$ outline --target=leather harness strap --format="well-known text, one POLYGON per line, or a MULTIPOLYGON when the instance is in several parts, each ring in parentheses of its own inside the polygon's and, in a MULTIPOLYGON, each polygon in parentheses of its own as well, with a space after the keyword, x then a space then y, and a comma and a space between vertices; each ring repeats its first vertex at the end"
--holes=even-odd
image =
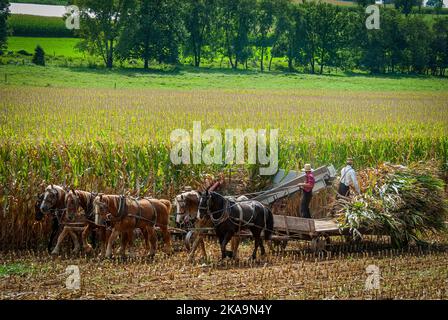
MULTIPOLYGON (((139 201, 143 199, 136 198, 132 198, 133 201, 137 204, 138 210, 136 215, 127 213, 126 211, 125 216, 121 216, 121 213, 119 219, 120 220, 126 217, 126 216, 135 218, 136 219, 135 224, 136 227, 140 219, 141 220, 142 220, 152 224, 154 226, 156 225, 157 221, 157 211, 153 204, 150 200, 150 198, 142 198, 145 200, 149 202, 153 210, 154 214, 154 220, 151 220, 146 218, 142 216, 142 209, 139 201)), ((123 195, 124 201, 126 201, 126 199, 123 195)))
POLYGON ((155 207, 151 201, 151 198, 147 197, 143 198, 148 201, 150 204, 152 208, 154 213, 154 217, 153 226, 155 226, 157 222, 157 211, 155 207))

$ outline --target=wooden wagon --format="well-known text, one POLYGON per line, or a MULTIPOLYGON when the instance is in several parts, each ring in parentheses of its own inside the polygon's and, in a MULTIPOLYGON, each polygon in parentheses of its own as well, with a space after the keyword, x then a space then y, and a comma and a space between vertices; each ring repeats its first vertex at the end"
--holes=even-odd
MULTIPOLYGON (((323 249, 329 242, 330 236, 342 234, 336 222, 330 219, 311 219, 291 216, 286 213, 286 215, 274 215, 274 227, 272 239, 274 243, 279 243, 285 246, 288 240, 307 240, 311 241, 311 246, 313 250, 318 251, 323 249)), ((266 206, 271 207, 275 203, 280 200, 302 191, 298 183, 305 182, 305 173, 286 172, 282 170, 274 177, 274 183, 273 187, 267 190, 260 192, 252 199, 260 202, 266 206)), ((318 168, 313 173, 316 181, 313 189, 313 193, 317 193, 331 186, 336 176, 336 172, 333 166, 329 165, 318 168)), ((189 230, 186 235, 185 243, 188 250, 197 230, 189 230)), ((250 232, 242 230, 240 236, 245 237, 250 236, 250 232)), ((212 236, 215 234, 212 230, 203 231, 201 232, 212 236)))
POLYGON ((337 223, 331 219, 313 219, 290 216, 282 215, 274 215, 274 229, 275 233, 272 237, 273 241, 278 243, 284 248, 288 240, 307 240, 311 241, 311 247, 313 251, 319 251, 324 249, 327 244, 329 244, 331 236, 341 235, 342 233, 337 223))

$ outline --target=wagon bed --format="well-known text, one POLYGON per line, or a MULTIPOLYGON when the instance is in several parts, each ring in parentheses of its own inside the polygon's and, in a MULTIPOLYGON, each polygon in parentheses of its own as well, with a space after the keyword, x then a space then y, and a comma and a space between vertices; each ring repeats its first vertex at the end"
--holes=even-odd
POLYGON ((274 215, 274 229, 275 233, 272 237, 273 240, 282 240, 295 239, 312 240, 321 237, 326 238, 333 235, 342 235, 341 231, 337 223, 331 219, 312 219, 297 217, 282 215, 274 215))

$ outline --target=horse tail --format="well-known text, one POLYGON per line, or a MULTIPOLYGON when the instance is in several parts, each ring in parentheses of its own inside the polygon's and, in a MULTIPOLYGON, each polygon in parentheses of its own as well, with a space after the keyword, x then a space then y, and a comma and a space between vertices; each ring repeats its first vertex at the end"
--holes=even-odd
POLYGON ((270 240, 273 232, 274 225, 274 221, 272 211, 268 208, 265 207, 264 209, 265 213, 265 227, 264 232, 265 240, 270 240))
POLYGON ((164 199, 159 199, 160 202, 166 206, 168 214, 170 214, 172 207, 171 201, 164 199))

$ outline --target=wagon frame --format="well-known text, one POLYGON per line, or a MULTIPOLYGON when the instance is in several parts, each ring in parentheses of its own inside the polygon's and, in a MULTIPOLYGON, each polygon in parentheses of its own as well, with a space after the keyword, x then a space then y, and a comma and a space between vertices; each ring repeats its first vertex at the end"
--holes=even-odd
MULTIPOLYGON (((330 241, 330 236, 343 235, 342 231, 334 220, 328 218, 316 219, 274 214, 274 224, 272 240, 277 243, 282 243, 285 247, 288 240, 306 240, 311 241, 311 247, 314 251, 318 251, 325 247, 330 241)), ((306 181, 305 174, 287 173, 283 169, 274 177, 274 181, 278 181, 272 188, 257 193, 251 200, 257 200, 266 206, 271 207, 275 202, 295 194, 302 191, 299 183, 306 181)), ((333 166, 323 166, 315 170, 314 173, 316 183, 313 189, 313 193, 317 193, 322 190, 331 187, 333 182, 336 177, 336 172, 333 166)), ((193 228, 190 230, 186 231, 185 242, 185 246, 189 252, 195 233, 199 231, 193 228)), ((246 237, 251 235, 247 232, 242 231, 238 236, 246 237)), ((198 232, 204 232, 211 236, 215 234, 209 230, 203 230, 198 232)))

